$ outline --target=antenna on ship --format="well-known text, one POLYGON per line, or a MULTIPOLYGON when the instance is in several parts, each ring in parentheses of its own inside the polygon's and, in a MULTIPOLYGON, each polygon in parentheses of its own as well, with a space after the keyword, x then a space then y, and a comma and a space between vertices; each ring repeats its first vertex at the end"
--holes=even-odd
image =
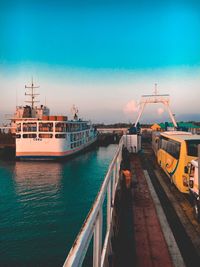
POLYGON ((155 87, 154 92, 155 96, 158 94, 157 83, 155 83, 155 87))
POLYGON ((71 110, 74 120, 78 120, 78 109, 74 104, 71 109, 71 110))
POLYGON ((40 102, 38 101, 36 101, 35 98, 35 97, 39 95, 40 94, 36 94, 34 91, 34 89, 41 87, 39 86, 34 86, 33 79, 32 77, 32 79, 31 86, 29 86, 25 85, 26 90, 27 89, 31 89, 30 93, 26 93, 25 91, 25 96, 30 96, 31 98, 32 99, 24 102, 31 103, 31 108, 34 109, 34 104, 37 102, 40 102))
POLYGON ((18 105, 18 90, 16 88, 16 108, 18 105))

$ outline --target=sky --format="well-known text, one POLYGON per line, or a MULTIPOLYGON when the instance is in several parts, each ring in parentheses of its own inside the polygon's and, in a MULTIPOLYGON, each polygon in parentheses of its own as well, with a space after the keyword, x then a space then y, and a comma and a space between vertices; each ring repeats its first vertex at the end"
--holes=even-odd
MULTIPOLYGON (((169 93, 171 97, 171 107, 178 120, 200 120, 199 98, 200 94, 200 2, 193 0, 170 0, 166 1, 148 0, 133 1, 123 0, 65 0, 50 1, 44 0, 0 0, 0 120, 3 120, 5 114, 13 114, 16 105, 24 105, 25 97, 25 84, 30 84, 32 76, 36 85, 41 85, 38 89, 40 104, 46 103, 49 107, 52 114, 69 114, 73 103, 79 108, 79 116, 99 123, 132 122, 136 120, 140 96, 154 92, 154 84, 157 83, 159 93, 169 93)), ((147 108, 140 122, 156 122, 165 121, 170 118, 161 105, 155 105, 147 108)))

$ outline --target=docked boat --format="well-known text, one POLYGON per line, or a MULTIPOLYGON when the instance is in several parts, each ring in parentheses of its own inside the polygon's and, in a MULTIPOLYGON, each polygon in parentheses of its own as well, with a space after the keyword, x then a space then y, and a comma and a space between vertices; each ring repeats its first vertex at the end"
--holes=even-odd
POLYGON ((16 158, 21 159, 54 159, 69 156, 79 152, 85 149, 94 143, 97 139, 97 132, 95 127, 90 122, 78 118, 78 112, 77 108, 73 107, 73 119, 69 120, 67 116, 50 116, 48 107, 42 105, 38 107, 35 106, 35 98, 37 94, 34 93, 34 87, 33 81, 31 86, 27 86, 25 87, 31 89, 31 94, 25 94, 31 97, 30 104, 32 105, 23 107, 18 107, 16 111, 15 116, 12 120, 12 129, 15 129, 16 139, 16 158))
POLYGON ((96 141, 97 137, 97 133, 94 127, 86 121, 78 120, 79 121, 71 120, 72 121, 67 120, 67 117, 61 116, 49 116, 48 118, 44 118, 41 120, 28 120, 28 119, 19 121, 17 122, 16 145, 16 158, 44 158, 58 158, 68 156, 78 152, 84 149, 92 144, 96 141))

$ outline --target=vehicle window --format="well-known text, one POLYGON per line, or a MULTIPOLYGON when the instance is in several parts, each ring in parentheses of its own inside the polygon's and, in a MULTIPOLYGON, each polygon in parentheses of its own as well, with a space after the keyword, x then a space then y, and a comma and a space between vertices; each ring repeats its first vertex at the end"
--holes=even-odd
POLYGON ((161 143, 161 149, 162 149, 168 153, 176 159, 179 159, 180 153, 180 143, 173 140, 166 139, 162 138, 161 143))
POLYGON ((192 156, 197 157, 198 155, 198 145, 200 144, 200 140, 188 140, 190 141, 186 141, 187 147, 187 152, 188 156, 192 156))

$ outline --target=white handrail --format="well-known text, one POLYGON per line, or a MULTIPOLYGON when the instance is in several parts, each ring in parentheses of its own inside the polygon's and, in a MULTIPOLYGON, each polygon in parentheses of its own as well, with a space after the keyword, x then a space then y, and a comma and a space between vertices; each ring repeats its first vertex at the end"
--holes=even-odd
POLYGON ((110 228, 112 221, 113 207, 116 189, 118 184, 119 179, 119 175, 120 165, 122 157, 122 152, 123 138, 121 138, 118 148, 112 161, 109 167, 108 171, 102 184, 101 188, 91 209, 76 239, 73 245, 63 266, 64 267, 78 267, 82 265, 84 259, 89 246, 91 240, 94 234, 93 251, 93 267, 98 267, 103 266, 106 256, 106 250, 108 245, 110 228), (103 205, 106 195, 107 193, 107 210, 106 214, 107 218, 106 220, 107 224, 106 233, 102 249, 102 243, 103 205))

